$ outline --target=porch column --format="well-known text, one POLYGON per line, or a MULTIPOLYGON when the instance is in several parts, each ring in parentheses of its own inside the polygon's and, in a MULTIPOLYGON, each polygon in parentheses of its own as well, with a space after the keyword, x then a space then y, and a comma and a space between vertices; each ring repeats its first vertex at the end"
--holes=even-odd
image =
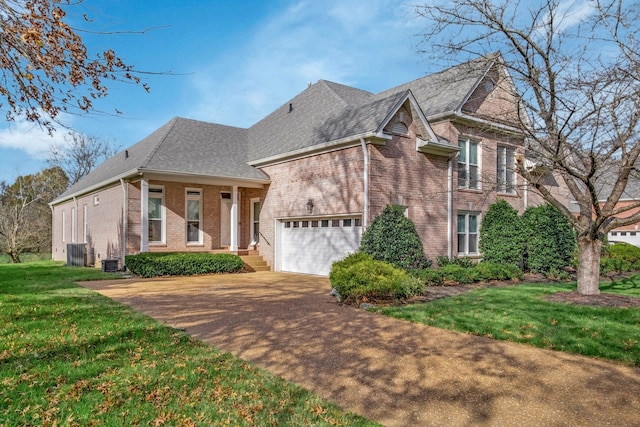
POLYGON ((239 217, 238 194, 238 186, 232 186, 232 204, 231 209, 230 240, 230 252, 238 252, 238 229, 239 217))
POLYGON ((140 235, 140 252, 148 252, 148 196, 149 192, 148 181, 147 179, 141 179, 141 191, 140 204, 141 202, 140 210, 141 214, 140 235))

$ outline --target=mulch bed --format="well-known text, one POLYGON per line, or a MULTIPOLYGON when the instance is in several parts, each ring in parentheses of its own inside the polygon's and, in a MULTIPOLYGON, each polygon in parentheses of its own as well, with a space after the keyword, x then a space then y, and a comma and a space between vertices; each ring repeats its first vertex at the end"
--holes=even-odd
POLYGON ((635 307, 640 307, 640 298, 628 296, 604 293, 597 295, 582 295, 575 292, 557 292, 548 296, 546 300, 553 302, 565 303, 577 305, 582 305, 608 307, 624 308, 635 307))
MULTIPOLYGON (((640 298, 636 297, 606 293, 602 293, 598 295, 582 295, 574 291, 572 292, 556 292, 550 295, 546 298, 548 301, 575 305, 583 305, 601 307, 614 307, 619 308, 640 307, 640 298)), ((427 288, 425 295, 413 298, 403 303, 427 302, 442 298, 445 298, 465 293, 481 287, 500 287, 516 285, 518 283, 545 283, 550 281, 542 275, 526 274, 523 280, 519 282, 514 281, 500 282, 479 283, 467 285, 453 285, 433 287, 427 288)), ((629 276, 627 275, 618 275, 618 278, 629 276)))

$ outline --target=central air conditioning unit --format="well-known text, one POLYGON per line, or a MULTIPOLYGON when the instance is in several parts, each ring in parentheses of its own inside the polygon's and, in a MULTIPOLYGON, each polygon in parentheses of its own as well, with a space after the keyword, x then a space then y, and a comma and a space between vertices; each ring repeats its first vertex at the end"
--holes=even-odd
POLYGON ((104 272, 110 272, 114 273, 118 271, 118 259, 105 259, 101 261, 101 271, 104 272))

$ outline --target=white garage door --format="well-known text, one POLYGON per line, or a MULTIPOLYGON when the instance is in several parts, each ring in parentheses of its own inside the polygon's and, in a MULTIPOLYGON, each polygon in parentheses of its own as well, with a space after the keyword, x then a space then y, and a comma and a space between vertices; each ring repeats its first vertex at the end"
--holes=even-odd
POLYGON ((328 276, 332 263, 345 257, 348 253, 352 253, 358 250, 362 233, 361 217, 352 217, 350 218, 339 218, 299 220, 285 220, 280 223, 281 236, 280 261, 282 271, 295 272, 328 276))

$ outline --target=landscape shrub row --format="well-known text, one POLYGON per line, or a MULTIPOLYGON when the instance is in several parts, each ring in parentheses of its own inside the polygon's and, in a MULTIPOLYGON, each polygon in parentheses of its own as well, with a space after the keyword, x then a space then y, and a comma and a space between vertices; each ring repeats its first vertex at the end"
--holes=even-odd
POLYGON ((640 248, 631 244, 623 243, 614 243, 616 244, 606 245, 601 259, 600 268, 600 273, 605 274, 614 272, 619 273, 634 271, 640 270, 640 248))
POLYGON ((237 255, 220 253, 219 254, 197 253, 141 253, 139 254, 126 256, 125 260, 126 266, 132 273, 141 277, 176 276, 182 276, 202 274, 221 273, 232 273, 240 271, 244 264, 241 258, 237 255))
POLYGON ((506 200, 500 199, 491 205, 484 216, 480 229, 480 248, 483 260, 500 264, 511 264, 519 267, 525 271, 547 274, 563 271, 565 267, 571 266, 576 242, 575 234, 571 226, 562 213, 553 206, 548 204, 528 208, 520 217, 518 213, 506 200))
POLYGON ((477 282, 488 281, 520 280, 523 275, 522 271, 516 266, 509 264, 501 264, 489 262, 481 262, 477 264, 470 264, 466 261, 458 262, 455 259, 445 264, 438 269, 411 270, 411 274, 421 280, 425 286, 438 286, 450 284, 468 284, 477 282))

